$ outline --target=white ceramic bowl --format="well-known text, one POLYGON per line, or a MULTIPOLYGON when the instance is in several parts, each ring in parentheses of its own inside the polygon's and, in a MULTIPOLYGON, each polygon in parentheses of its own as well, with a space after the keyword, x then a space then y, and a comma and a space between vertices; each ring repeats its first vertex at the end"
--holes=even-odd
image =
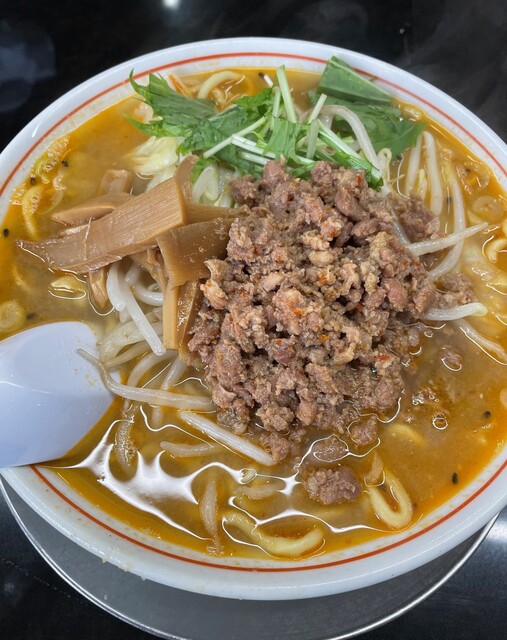
MULTIPOLYGON (((285 599, 313 597, 362 588, 416 568, 451 549, 485 525, 507 502, 507 445, 472 483, 461 490, 453 499, 406 531, 346 550, 300 562, 287 563, 238 559, 216 559, 150 538, 103 513, 72 490, 49 470, 33 466, 2 471, 3 476, 18 494, 46 520, 83 547, 122 568, 154 581, 194 592, 226 597, 256 599, 285 599)), ((402 70, 360 54, 325 45, 281 39, 243 38, 193 43, 157 52, 126 62, 91 79, 60 98, 37 117, 17 136, 0 157, 0 217, 6 212, 10 192, 27 174, 31 165, 49 143, 115 101, 132 93, 127 78, 132 68, 139 77, 151 71, 185 73, 235 66, 277 66, 284 63, 289 67, 321 72, 326 60, 335 54, 359 70, 377 78, 378 83, 400 99, 418 105, 462 141, 493 170, 503 187, 507 188, 507 147, 487 126, 461 105, 434 87, 402 70)))

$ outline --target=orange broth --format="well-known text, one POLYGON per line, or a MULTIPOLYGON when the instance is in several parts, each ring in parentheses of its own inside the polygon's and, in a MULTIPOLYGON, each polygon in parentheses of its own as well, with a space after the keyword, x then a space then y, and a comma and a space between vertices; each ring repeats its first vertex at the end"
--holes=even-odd
MULTIPOLYGON (((375 516, 364 493, 356 503, 325 507, 311 501, 296 481, 291 464, 282 462, 274 469, 261 467, 224 448, 213 458, 176 459, 161 450, 160 442, 167 438, 188 443, 206 439, 181 421, 176 410, 164 409, 164 428, 150 427, 151 407, 144 406, 133 427, 132 438, 138 453, 131 473, 125 473, 112 452, 123 400, 116 399, 106 416, 68 456, 53 465, 54 472, 82 496, 108 514, 152 536, 206 553, 211 543, 199 516, 198 500, 206 476, 213 472, 219 480, 221 503, 234 504, 247 511, 265 530, 284 535, 300 535, 317 523, 324 529, 325 543, 318 554, 344 548, 390 533, 384 524, 375 516), (233 495, 245 469, 254 468, 263 480, 283 478, 287 491, 269 499, 255 501, 233 495)), ((345 461, 362 478, 370 468, 374 449, 404 486, 414 506, 412 524, 447 501, 476 476, 505 443, 507 432, 507 411, 499 399, 505 377, 505 369, 448 323, 436 328, 428 327, 420 353, 413 354, 405 368, 406 387, 397 413, 393 413, 379 431, 380 443, 369 450, 351 450, 345 461), (460 371, 450 370, 442 360, 442 348, 451 344, 463 355, 463 365, 460 371)), ((83 319, 102 331, 113 324, 111 314, 98 315, 86 296, 50 286, 58 275, 40 268, 15 247, 15 240, 27 236, 19 205, 11 204, 2 226, 9 232, 0 236, 0 303, 16 298, 27 314, 23 329, 35 324, 64 319, 83 319)), ((124 156, 146 138, 122 117, 133 113, 139 102, 129 98, 108 108, 68 134, 68 145, 58 170, 62 171, 63 197, 57 208, 63 209, 94 196, 105 170, 112 168, 129 168, 124 156)), ((506 203, 498 183, 461 143, 424 115, 423 119, 441 147, 449 148, 464 169, 466 207, 470 209, 478 196, 488 195, 506 203), (485 174, 490 179, 486 187, 481 184, 485 174)), ((265 551, 246 541, 240 544, 223 535, 223 554, 266 558, 265 551)), ((266 86, 255 69, 241 71, 246 79, 226 90, 231 95, 256 92, 266 86)), ((316 75, 292 72, 288 78, 303 109, 305 92, 316 85, 316 75)), ((56 232, 58 227, 43 210, 35 215, 41 238, 56 232)), ((507 337, 500 324, 489 323, 484 331, 507 348, 507 337)), ((194 390, 199 372, 192 370, 177 390, 194 390)), ((392 173, 403 172, 406 157, 394 162, 392 173)), ((506 256, 500 254, 496 267, 507 268, 506 256)), ((188 87, 205 76, 185 77, 188 87)), ((476 237, 466 242, 483 243, 485 238, 476 237)), ((477 276, 473 282, 479 289, 484 286, 477 276)), ((25 187, 33 186, 28 176, 25 187)))

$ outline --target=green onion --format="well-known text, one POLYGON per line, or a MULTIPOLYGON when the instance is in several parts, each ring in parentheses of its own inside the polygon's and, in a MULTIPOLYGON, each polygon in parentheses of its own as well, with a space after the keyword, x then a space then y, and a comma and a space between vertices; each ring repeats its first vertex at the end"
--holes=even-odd
POLYGON ((232 139, 235 135, 239 136, 243 136, 248 133, 250 133, 262 126, 266 120, 265 116, 261 118, 255 122, 251 125, 245 128, 237 133, 230 136, 210 149, 203 153, 203 157, 206 159, 216 154, 216 153, 232 143, 232 139))
POLYGON ((313 159, 315 154, 318 137, 319 129, 319 124, 317 120, 313 120, 311 123, 307 139, 307 143, 306 158, 313 159))
POLYGON ((321 136, 329 145, 352 156, 359 158, 359 154, 353 149, 330 129, 321 122, 317 120, 321 135, 321 136))
POLYGON ((285 70, 285 66, 280 66, 282 67, 277 68, 276 73, 282 97, 287 117, 288 120, 293 123, 297 123, 297 118, 296 113, 293 102, 285 70))
POLYGON ((318 116, 327 98, 326 94, 322 93, 319 98, 312 111, 306 123, 310 123, 314 121, 318 116))
POLYGON ((258 164, 264 166, 268 162, 268 158, 250 153, 245 151, 241 151, 239 155, 244 159, 256 164, 258 164))

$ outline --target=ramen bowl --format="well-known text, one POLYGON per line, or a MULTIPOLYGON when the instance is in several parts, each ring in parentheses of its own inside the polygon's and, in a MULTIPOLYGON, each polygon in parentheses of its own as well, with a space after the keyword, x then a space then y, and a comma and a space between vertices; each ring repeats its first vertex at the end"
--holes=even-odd
MULTIPOLYGON (((135 529, 100 510, 47 467, 33 466, 2 470, 3 477, 25 502, 55 528, 92 553, 125 570, 162 584, 198 593, 228 598, 274 600, 310 598, 359 589, 390 579, 427 563, 459 544, 481 528, 507 504, 507 446, 502 446, 474 480, 462 488, 454 497, 407 529, 366 543, 299 561, 262 560, 237 557, 212 557, 166 542, 135 529)), ((150 72, 187 74, 231 67, 276 67, 284 63, 288 68, 321 73, 326 61, 335 54, 362 73, 374 77, 377 83, 401 101, 421 107, 430 117, 466 145, 475 156, 488 165, 503 188, 507 189, 507 147, 487 126, 457 102, 423 81, 400 69, 360 54, 321 44, 287 40, 252 38, 210 41, 185 45, 149 54, 122 64, 96 76, 63 96, 32 121, 3 152, 0 162, 0 216, 5 214, 11 192, 28 175, 30 168, 51 142, 132 92, 128 79, 131 69, 140 77, 150 72)))

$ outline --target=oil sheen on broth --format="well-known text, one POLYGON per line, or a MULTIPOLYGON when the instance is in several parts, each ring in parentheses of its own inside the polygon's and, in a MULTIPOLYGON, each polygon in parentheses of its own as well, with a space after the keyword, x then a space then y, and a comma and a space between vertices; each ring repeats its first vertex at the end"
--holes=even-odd
MULTIPOLYGON (((220 503, 227 509, 232 504, 247 512, 269 534, 297 536, 318 524, 324 532, 325 544, 314 553, 322 553, 354 545, 390 532, 374 513, 365 491, 355 503, 323 506, 311 501, 297 481, 292 463, 280 463, 274 472, 218 446, 215 455, 177 459, 161 449, 160 441, 195 443, 206 439, 181 421, 176 410, 164 409, 162 426, 151 424, 151 407, 143 405, 133 418, 132 446, 138 458, 127 473, 113 453, 116 434, 121 427, 121 399, 117 398, 104 418, 67 458, 53 465, 54 472, 89 501, 129 525, 155 537, 203 552, 212 551, 209 536, 201 521, 198 502, 206 480, 213 476, 218 482, 220 503), (267 499, 253 500, 242 494, 241 488, 255 469, 259 480, 281 490, 267 499)), ((506 409, 499 400, 505 368, 447 323, 427 328, 420 350, 405 363, 406 387, 398 408, 381 426, 379 443, 366 450, 350 450, 345 461, 363 478, 371 469, 373 453, 377 451, 385 465, 402 483, 413 505, 412 524, 451 498, 455 493, 474 478, 503 444, 506 436, 506 409), (458 366, 445 360, 448 347, 462 354, 458 366)), ((0 256, 1 274, 0 303, 14 299, 22 306, 25 319, 16 330, 54 320, 78 318, 90 323, 100 334, 113 324, 110 314, 99 314, 88 301, 85 278, 70 276, 72 283, 38 267, 14 246, 15 239, 27 236, 19 207, 12 204, 5 219, 0 256)), ((65 209, 95 195, 105 170, 127 168, 126 155, 146 138, 122 117, 133 114, 140 103, 130 98, 106 109, 68 135, 62 164, 58 166, 64 191, 57 208, 65 209)), ((505 214, 505 200, 495 179, 460 143, 424 116, 425 121, 442 149, 451 149, 458 164, 467 210, 473 213, 478 197, 493 197, 505 214)), ((248 539, 238 540, 222 534, 223 554, 266 558, 266 553, 248 539)), ((256 69, 240 69, 246 79, 230 91, 254 94, 265 86, 256 69)), ((304 92, 316 85, 316 75, 289 73, 290 83, 304 108, 304 92)), ((60 227, 47 218, 42 205, 34 220, 40 238, 55 233, 60 227)), ((201 385, 199 372, 190 368, 178 391, 196 391, 201 385)), ((499 323, 486 326, 487 335, 507 348, 507 341, 499 323)), ((488 299, 488 290, 472 270, 465 273, 472 278, 480 298, 488 299)), ((394 161, 391 174, 402 176, 406 168, 406 156, 394 161)), ((474 237, 466 242, 480 252, 485 238, 474 237)), ((506 256, 499 252, 495 268, 506 272, 506 256)), ((138 192, 144 188, 142 179, 133 186, 138 192)), ((192 76, 185 81, 200 81, 206 76, 192 76)), ((316 439, 329 435, 316 432, 316 439)), ((28 177, 25 187, 34 187, 28 177)), ((491 234, 501 238, 501 229, 491 234)))

